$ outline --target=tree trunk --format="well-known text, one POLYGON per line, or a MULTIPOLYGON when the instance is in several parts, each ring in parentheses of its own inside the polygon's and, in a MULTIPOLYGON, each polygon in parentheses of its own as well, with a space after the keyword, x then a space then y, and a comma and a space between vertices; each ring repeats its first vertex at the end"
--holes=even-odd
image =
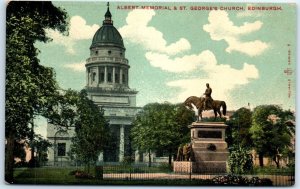
POLYGON ((263 159, 263 154, 261 152, 259 155, 259 163, 260 167, 263 167, 264 166, 263 159))
POLYGON ((90 161, 88 161, 87 168, 87 173, 90 173, 90 161))
POLYGON ((170 149, 169 154, 169 164, 171 167, 172 159, 172 153, 170 149))
POLYGON ((279 157, 278 159, 276 154, 273 158, 273 160, 276 164, 276 167, 279 168, 280 168, 279 157))
POLYGON ((151 150, 149 150, 148 157, 149 157, 148 166, 151 167, 151 150))
POLYGON ((32 163, 36 163, 34 161, 34 145, 33 144, 34 140, 33 142, 34 138, 34 124, 33 119, 32 117, 31 127, 32 125, 31 130, 30 136, 31 148, 31 159, 32 163))
POLYGON ((15 132, 12 130, 10 130, 6 139, 7 140, 5 156, 5 178, 6 182, 11 183, 13 183, 13 175, 14 157, 14 146, 15 132))

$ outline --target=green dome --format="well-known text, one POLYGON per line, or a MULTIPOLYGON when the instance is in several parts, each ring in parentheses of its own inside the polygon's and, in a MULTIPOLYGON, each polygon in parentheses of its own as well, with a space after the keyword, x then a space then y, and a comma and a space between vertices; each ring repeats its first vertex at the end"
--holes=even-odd
POLYGON ((119 47, 124 48, 124 45, 122 37, 116 28, 111 24, 103 24, 103 25, 95 34, 93 38, 91 48, 108 44, 112 44, 119 47))

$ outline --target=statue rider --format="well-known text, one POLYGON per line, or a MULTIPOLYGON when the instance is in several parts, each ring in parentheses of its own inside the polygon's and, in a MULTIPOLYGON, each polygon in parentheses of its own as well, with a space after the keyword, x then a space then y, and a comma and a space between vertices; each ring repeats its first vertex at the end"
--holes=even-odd
POLYGON ((206 108, 209 108, 213 106, 211 104, 213 100, 211 96, 212 90, 209 85, 209 83, 206 83, 206 87, 207 87, 204 94, 205 95, 204 106, 204 110, 206 110, 206 108))

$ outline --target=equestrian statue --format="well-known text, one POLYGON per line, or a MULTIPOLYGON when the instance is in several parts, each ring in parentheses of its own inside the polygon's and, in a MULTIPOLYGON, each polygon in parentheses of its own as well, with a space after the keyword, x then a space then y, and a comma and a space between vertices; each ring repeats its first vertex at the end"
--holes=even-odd
POLYGON ((223 113, 224 117, 226 114, 226 105, 225 101, 215 100, 213 100, 211 96, 212 90, 207 82, 206 87, 207 87, 204 94, 203 95, 204 97, 200 96, 202 97, 191 96, 186 99, 184 103, 185 106, 190 109, 193 110, 193 105, 197 108, 198 112, 198 115, 197 119, 199 122, 199 116, 202 121, 202 111, 209 110, 213 110, 215 115, 215 120, 217 116, 219 113, 220 119, 222 116, 221 111, 220 111, 222 106, 223 113))

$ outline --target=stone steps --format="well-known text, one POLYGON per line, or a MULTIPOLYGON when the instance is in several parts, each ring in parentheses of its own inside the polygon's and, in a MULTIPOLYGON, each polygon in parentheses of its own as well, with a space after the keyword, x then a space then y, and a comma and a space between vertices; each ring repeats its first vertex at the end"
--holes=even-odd
POLYGON ((194 150, 194 154, 195 160, 196 158, 199 162, 206 161, 227 161, 227 158, 229 154, 229 152, 209 152, 201 151, 203 152, 195 151, 194 150))
POLYGON ((224 152, 228 152, 228 149, 226 148, 222 148, 224 149, 219 148, 215 151, 208 150, 207 148, 193 148, 193 151, 196 152, 205 152, 209 153, 224 152))
POLYGON ((209 172, 216 173, 214 172, 221 173, 226 173, 226 169, 227 165, 226 161, 204 161, 202 162, 197 162, 195 163, 193 168, 193 172, 198 173, 211 173, 209 172))

